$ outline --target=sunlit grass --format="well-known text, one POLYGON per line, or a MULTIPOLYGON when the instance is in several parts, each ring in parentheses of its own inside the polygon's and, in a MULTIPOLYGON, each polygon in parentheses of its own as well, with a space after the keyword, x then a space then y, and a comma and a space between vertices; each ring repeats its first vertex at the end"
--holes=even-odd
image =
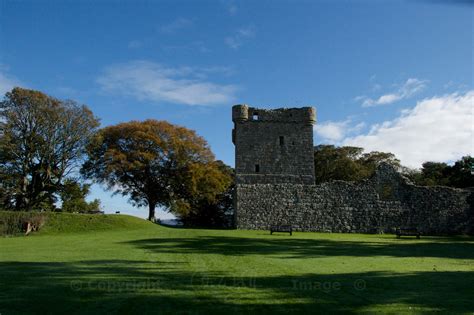
POLYGON ((435 311, 462 313, 474 313, 474 239, 466 237, 451 238, 433 237, 396 239, 393 235, 378 235, 303 233, 270 235, 267 231, 180 229, 167 228, 127 216, 88 219, 83 215, 68 232, 66 221, 76 218, 71 215, 59 222, 50 221, 50 225, 37 235, 0 239, 0 313, 179 313, 223 313, 354 312, 421 313, 435 311))

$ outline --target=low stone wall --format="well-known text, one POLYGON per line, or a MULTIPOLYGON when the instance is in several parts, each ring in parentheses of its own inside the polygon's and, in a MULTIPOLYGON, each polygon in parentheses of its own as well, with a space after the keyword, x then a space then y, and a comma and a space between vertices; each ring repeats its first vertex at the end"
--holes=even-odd
POLYGON ((296 231, 346 232, 365 233, 393 232, 400 227, 415 227, 425 234, 437 235, 452 234, 474 234, 474 228, 473 191, 443 187, 427 187, 415 186, 388 164, 382 164, 371 179, 359 183, 340 181, 334 181, 317 185, 287 184, 237 184, 235 202, 237 229, 266 229, 275 224, 291 224, 296 231))

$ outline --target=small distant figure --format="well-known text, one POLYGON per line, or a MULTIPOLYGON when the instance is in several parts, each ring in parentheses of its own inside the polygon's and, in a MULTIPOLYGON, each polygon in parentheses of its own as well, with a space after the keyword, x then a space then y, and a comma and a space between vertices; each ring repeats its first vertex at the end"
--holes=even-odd
POLYGON ((36 231, 36 227, 30 222, 24 222, 23 227, 24 232, 25 230, 25 234, 26 236, 29 235, 32 231, 36 231))
POLYGON ((44 225, 45 221, 44 217, 40 216, 38 217, 34 217, 29 220, 23 222, 22 226, 24 233, 25 231, 25 236, 28 236, 31 232, 35 232, 39 231, 42 226, 44 225))
POLYGON ((120 214, 120 211, 116 211, 115 214, 120 214))

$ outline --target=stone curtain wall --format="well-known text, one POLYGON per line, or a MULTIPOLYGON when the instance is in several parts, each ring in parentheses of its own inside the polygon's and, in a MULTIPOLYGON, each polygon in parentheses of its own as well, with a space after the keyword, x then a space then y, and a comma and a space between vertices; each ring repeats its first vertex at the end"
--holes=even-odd
POLYGON ((317 185, 309 185, 285 183, 279 184, 236 184, 236 227, 243 229, 266 229, 275 224, 291 224, 296 231, 303 231, 371 233, 386 232, 393 232, 400 227, 417 227, 422 233, 435 235, 448 234, 474 234, 474 212, 473 207, 474 191, 444 187, 420 187, 412 184, 388 164, 382 164, 371 179, 358 183, 352 182, 334 181, 317 185))

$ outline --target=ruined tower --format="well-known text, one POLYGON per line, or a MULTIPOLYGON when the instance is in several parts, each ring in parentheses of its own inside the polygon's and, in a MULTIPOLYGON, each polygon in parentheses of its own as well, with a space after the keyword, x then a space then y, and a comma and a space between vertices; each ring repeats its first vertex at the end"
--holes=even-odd
POLYGON ((281 183, 314 184, 313 132, 313 125, 316 119, 315 109, 311 107, 266 110, 242 105, 235 105, 232 109, 232 117, 234 124, 234 128, 232 132, 232 139, 235 146, 235 160, 236 184, 276 184, 281 183))

